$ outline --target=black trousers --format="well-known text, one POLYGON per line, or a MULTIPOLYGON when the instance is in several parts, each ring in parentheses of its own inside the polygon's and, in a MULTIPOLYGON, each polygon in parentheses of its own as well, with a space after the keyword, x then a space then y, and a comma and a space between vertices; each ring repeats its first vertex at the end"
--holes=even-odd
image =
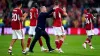
POLYGON ((44 30, 37 29, 35 30, 36 32, 35 36, 30 46, 29 51, 32 51, 36 43, 40 38, 42 35, 45 39, 46 41, 46 44, 49 50, 51 50, 52 49, 50 43, 50 38, 46 31, 44 30))

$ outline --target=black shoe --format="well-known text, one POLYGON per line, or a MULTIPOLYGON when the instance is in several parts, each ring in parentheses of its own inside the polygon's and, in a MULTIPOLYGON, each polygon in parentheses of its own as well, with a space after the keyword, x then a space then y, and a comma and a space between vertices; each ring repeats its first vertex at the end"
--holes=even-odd
POLYGON ((8 52, 9 55, 13 55, 12 52, 8 52))
POLYGON ((55 49, 50 49, 49 52, 53 52, 54 50, 55 49))
POLYGON ((8 53, 9 55, 13 55, 12 52, 12 50, 10 49, 8 49, 8 53))

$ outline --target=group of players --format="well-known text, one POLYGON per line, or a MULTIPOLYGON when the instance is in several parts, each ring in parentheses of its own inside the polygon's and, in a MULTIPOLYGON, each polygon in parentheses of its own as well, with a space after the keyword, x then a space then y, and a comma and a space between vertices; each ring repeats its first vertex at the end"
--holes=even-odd
MULTIPOLYGON (((27 46, 25 50, 24 42, 25 44, 24 39, 23 26, 23 22, 28 15, 28 13, 25 13, 23 14, 21 9, 22 5, 21 1, 19 1, 16 3, 17 7, 13 9, 12 14, 12 19, 11 23, 12 29, 12 40, 9 47, 8 52, 11 56, 12 54, 12 48, 17 39, 20 39, 21 41, 22 53, 25 54, 28 52, 33 52, 33 47, 34 49, 35 44, 37 41, 38 39, 41 49, 41 51, 46 51, 51 52, 55 50, 51 47, 50 42, 50 38, 46 31, 45 30, 46 18, 50 17, 50 14, 53 14, 54 19, 53 20, 53 26, 55 38, 55 43, 56 47, 55 51, 56 50, 60 53, 64 53, 61 48, 62 45, 66 37, 66 35, 64 31, 64 27, 62 25, 62 15, 65 16, 67 16, 66 9, 65 7, 62 8, 60 7, 58 2, 55 3, 53 8, 49 11, 47 13, 47 10, 45 6, 41 6, 40 8, 40 12, 38 15, 38 9, 39 9, 36 3, 34 5, 30 10, 30 26, 29 33, 29 37, 27 41, 27 46), (41 36, 43 36, 45 38, 48 49, 45 49, 43 46, 42 39, 41 41, 41 36), (31 40, 34 35, 34 37, 32 42, 31 44, 31 40)), ((90 48, 93 49, 94 49, 92 46, 91 42, 92 36, 93 35, 94 35, 92 28, 93 30, 93 25, 92 21, 93 23, 93 17, 91 13, 90 15, 89 11, 91 10, 87 9, 88 13, 86 13, 86 26, 87 34, 88 38, 86 40, 83 45, 84 48, 86 48, 86 44, 89 44, 90 48)))

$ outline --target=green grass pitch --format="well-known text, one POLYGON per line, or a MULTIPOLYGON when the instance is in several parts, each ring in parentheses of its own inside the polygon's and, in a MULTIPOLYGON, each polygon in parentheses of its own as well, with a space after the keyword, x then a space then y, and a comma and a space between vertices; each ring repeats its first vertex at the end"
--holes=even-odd
MULTIPOLYGON (((100 56, 100 36, 93 36, 92 42, 93 46, 95 49, 93 50, 90 49, 88 45, 87 44, 87 49, 84 49, 82 46, 82 45, 86 38, 86 35, 66 35, 66 38, 62 47, 62 51, 63 49, 64 53, 59 53, 55 51, 53 53, 43 52, 40 51, 40 47, 38 41, 36 44, 34 49, 34 53, 31 53, 27 56, 100 56)), ((8 48, 11 41, 11 35, 1 35, 0 38, 0 56, 11 56, 9 55, 8 54, 7 51, 8 53, 8 48)), ((22 54, 21 43, 20 45, 20 40, 17 40, 14 46, 13 47, 13 53, 14 55, 12 56, 26 56, 22 54)), ((55 37, 52 35, 50 35, 50 39, 52 47, 55 48, 55 42, 54 41, 55 37)), ((44 38, 42 38, 45 49, 46 47, 47 49, 44 38)), ((28 36, 29 35, 24 36, 26 37, 25 40, 25 44, 26 44, 28 36)))

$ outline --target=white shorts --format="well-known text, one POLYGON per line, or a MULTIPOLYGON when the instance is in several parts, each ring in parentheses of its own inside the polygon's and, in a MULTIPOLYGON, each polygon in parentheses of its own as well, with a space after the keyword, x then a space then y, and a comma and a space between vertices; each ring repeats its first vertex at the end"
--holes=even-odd
POLYGON ((88 36, 93 35, 94 35, 94 30, 86 30, 86 32, 88 36))
POLYGON ((18 30, 12 30, 12 39, 24 39, 24 30, 22 29, 18 30))
POLYGON ((65 35, 64 27, 63 26, 59 27, 57 27, 53 26, 54 34, 55 35, 60 35, 58 36, 65 35))
POLYGON ((29 35, 35 35, 35 30, 36 26, 30 26, 29 33, 28 31, 29 35))

